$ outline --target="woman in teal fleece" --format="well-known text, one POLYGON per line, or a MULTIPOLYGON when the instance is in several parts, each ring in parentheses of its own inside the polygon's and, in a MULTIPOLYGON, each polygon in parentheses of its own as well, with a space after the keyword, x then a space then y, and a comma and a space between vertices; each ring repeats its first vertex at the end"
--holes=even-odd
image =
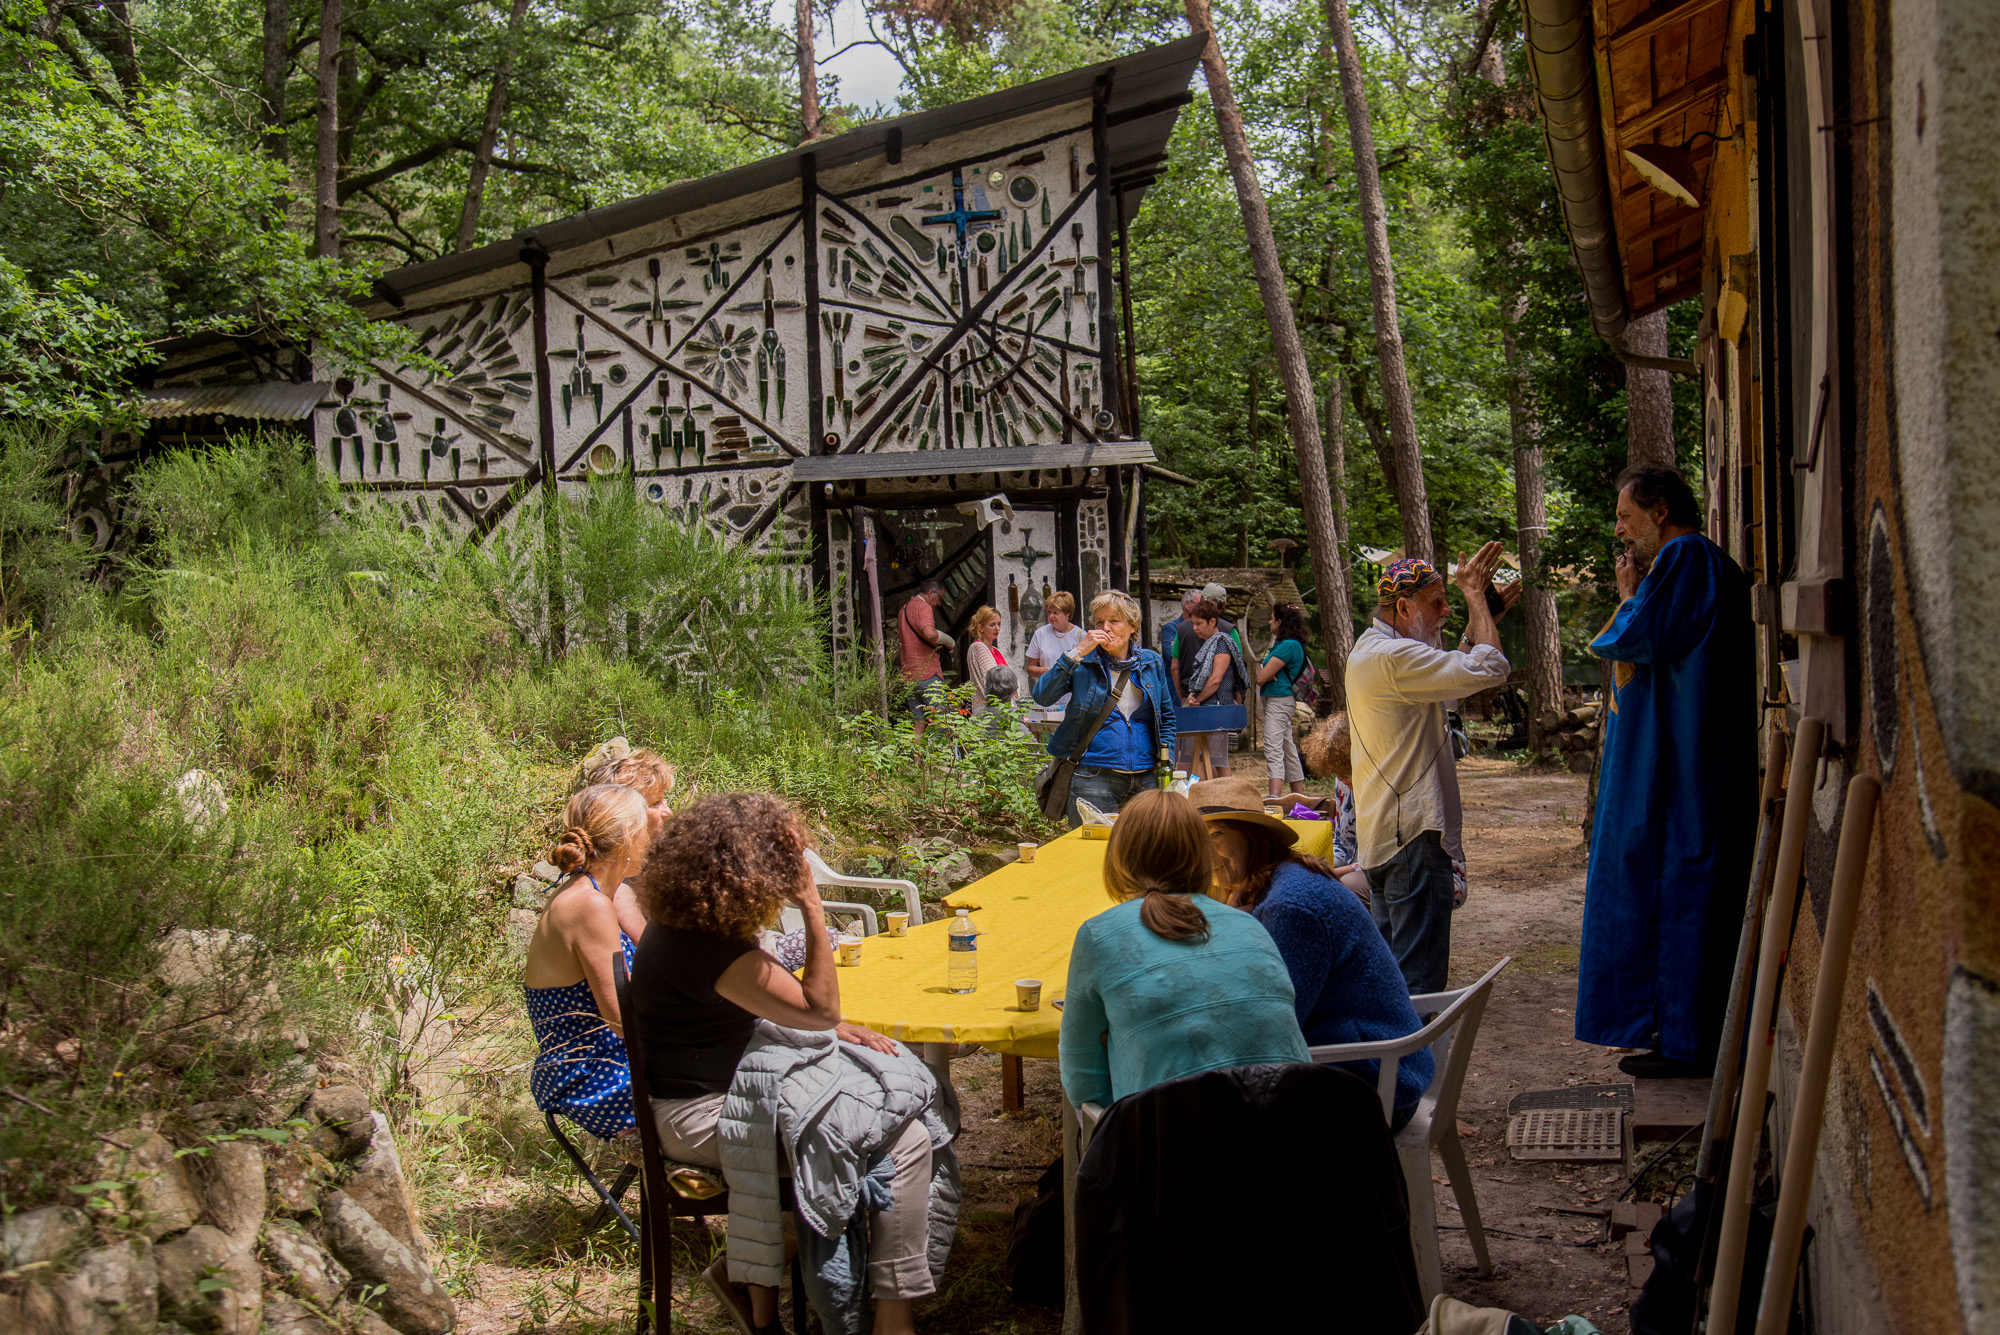
POLYGON ((1060 1043, 1061 1079, 1072 1104, 1103 1103, 1178 1077, 1226 1067, 1311 1060, 1294 1011, 1294 991, 1285 964, 1264 928, 1252 916, 1207 896, 1212 880, 1211 843, 1205 822, 1186 797, 1156 789, 1136 795, 1123 806, 1107 848, 1104 877, 1116 905, 1079 928, 1070 959, 1060 1043))

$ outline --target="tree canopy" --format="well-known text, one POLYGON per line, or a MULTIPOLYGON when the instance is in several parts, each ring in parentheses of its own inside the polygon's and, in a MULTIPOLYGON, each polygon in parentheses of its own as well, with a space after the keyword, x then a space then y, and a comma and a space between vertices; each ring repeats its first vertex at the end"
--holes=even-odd
MULTIPOLYGON (((400 330, 359 318, 354 303, 378 272, 760 157, 802 136, 790 12, 738 0, 343 0, 336 62, 338 255, 313 255, 319 46, 325 0, 188 0, 168 7, 109 0, 0 1, 0 412, 60 423, 116 420, 161 341, 203 332, 316 350, 346 363, 397 350, 400 330)), ((1438 552, 1514 537, 1510 394, 1522 394, 1548 460, 1553 562, 1600 576, 1609 569, 1609 483, 1624 459, 1623 371, 1590 327, 1548 174, 1515 11, 1494 16, 1491 59, 1473 69, 1483 12, 1472 0, 1359 0, 1352 9, 1383 179, 1400 314, 1438 552)), ((1153 491, 1151 541, 1156 561, 1202 565, 1270 562, 1273 539, 1303 539, 1292 434, 1213 118, 1198 89, 1130 232, 1143 436, 1198 488, 1153 491)), ((1216 11, 1322 406, 1339 385, 1350 536, 1356 549, 1399 543, 1351 156, 1322 0, 1219 7, 1216 11)), ((837 80, 822 81, 828 133, 883 112, 939 106, 1184 34, 1179 5, 1149 0, 864 0, 867 29, 904 73, 899 108, 843 106, 837 80)), ((1698 449, 1692 386, 1681 385, 1684 456, 1698 449)))

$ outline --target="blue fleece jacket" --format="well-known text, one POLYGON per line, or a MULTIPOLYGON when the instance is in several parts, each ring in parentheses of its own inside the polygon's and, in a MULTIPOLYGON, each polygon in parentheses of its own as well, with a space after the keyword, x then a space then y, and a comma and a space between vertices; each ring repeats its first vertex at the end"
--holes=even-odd
MULTIPOLYGON (((1177 731, 1174 702, 1163 659, 1152 649, 1137 648, 1130 671, 1143 696, 1143 704, 1128 718, 1114 708, 1079 763, 1084 766, 1129 772, 1155 770, 1162 747, 1171 752, 1177 731)), ((1039 704, 1052 705, 1066 693, 1071 695, 1062 720, 1046 746, 1051 757, 1066 759, 1105 701, 1118 668, 1105 662, 1102 650, 1088 655, 1079 665, 1066 653, 1035 682, 1032 695, 1039 704)))
MULTIPOLYGON (((1293 985, 1297 1020, 1310 1046, 1381 1041, 1403 1037, 1421 1028, 1400 970, 1368 908, 1342 884, 1294 862, 1278 867, 1267 895, 1254 911, 1284 959, 1293 985)), ((1435 1073, 1434 1055, 1428 1048, 1402 1059, 1398 1069, 1395 1107, 1399 1116, 1414 1107, 1435 1073)), ((1380 1066, 1377 1060, 1340 1064, 1373 1086, 1380 1066)))

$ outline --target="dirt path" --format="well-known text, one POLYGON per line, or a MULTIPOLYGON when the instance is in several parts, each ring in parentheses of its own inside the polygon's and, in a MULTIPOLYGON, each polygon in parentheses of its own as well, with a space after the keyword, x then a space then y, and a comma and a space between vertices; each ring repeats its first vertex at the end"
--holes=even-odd
MULTIPOLYGON (((1624 1080, 1607 1050, 1579 1043, 1572 1036, 1585 866, 1580 827, 1586 796, 1585 780, 1566 773, 1527 774, 1507 761, 1469 759, 1460 765, 1470 886, 1468 901, 1455 915, 1451 983, 1471 983, 1504 954, 1516 960, 1496 983, 1462 1095, 1459 1118, 1479 1133, 1464 1141, 1494 1267, 1491 1278, 1479 1279, 1465 1232, 1449 1228, 1440 1235, 1446 1287, 1454 1296, 1477 1305, 1507 1307, 1540 1326, 1572 1313, 1587 1317, 1610 1335, 1626 1332, 1627 1287, 1622 1244, 1581 1245, 1599 1236, 1596 1221, 1552 1212, 1553 1208, 1606 1209, 1623 1185, 1622 1167, 1521 1162, 1510 1159, 1504 1145, 1508 1101, 1521 1091, 1624 1080)), ((1439 1169, 1434 1183, 1440 1223, 1459 1223, 1457 1204, 1439 1169)))
MULTIPOLYGON (((1579 823, 1585 798, 1584 780, 1565 774, 1528 774, 1504 760, 1461 763, 1472 896, 1454 918, 1452 983, 1471 982, 1503 954, 1516 960, 1496 986, 1461 1101, 1460 1119, 1478 1131, 1465 1143, 1496 1272, 1482 1281, 1440 1167, 1434 1182, 1447 1290, 1464 1301, 1513 1309, 1540 1327, 1572 1312, 1588 1317, 1610 1335, 1625 1335, 1627 1291, 1621 1244, 1595 1245, 1596 1223, 1551 1208, 1606 1209, 1623 1184, 1619 1167, 1513 1162, 1504 1149, 1507 1101, 1520 1091, 1619 1079, 1611 1055, 1571 1039, 1584 875, 1579 823)), ((591 1201, 574 1176, 541 1155, 540 1167, 458 1187, 483 1192, 471 1212, 477 1236, 465 1238, 466 1213, 459 1216, 460 1273, 471 1292, 461 1305, 465 1335, 544 1331, 575 1335, 627 1327, 636 1270, 635 1249, 614 1229, 584 1235, 578 1225, 591 1201)), ((964 1113, 959 1147, 966 1191, 958 1243, 940 1293, 920 1306, 920 1327, 944 1335, 1053 1335, 1061 1328, 1058 1310, 1014 1303, 1003 1273, 1014 1205, 1033 1194, 1040 1171, 1060 1154, 1060 1089, 1055 1062, 1029 1061, 1025 1112, 1000 1113, 998 1057, 978 1053, 953 1065, 964 1113)), ((677 1224, 673 1330, 722 1333, 730 1330, 716 1305, 697 1289, 695 1273, 721 1243, 721 1219, 712 1232, 692 1220, 677 1224)), ((450 1216, 432 1212, 433 1237, 453 1233, 450 1216)))

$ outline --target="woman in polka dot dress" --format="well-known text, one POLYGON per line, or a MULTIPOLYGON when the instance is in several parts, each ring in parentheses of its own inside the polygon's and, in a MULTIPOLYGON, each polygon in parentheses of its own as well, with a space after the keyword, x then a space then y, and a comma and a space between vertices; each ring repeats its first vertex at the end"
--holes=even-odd
POLYGON ((542 914, 530 942, 524 977, 525 1004, 540 1048, 530 1076, 530 1090, 540 1110, 559 1113, 590 1134, 609 1140, 634 1127, 629 1070, 613 981, 613 955, 621 950, 629 970, 636 946, 614 905, 613 894, 642 861, 653 829, 647 800, 637 790, 618 784, 595 784, 575 794, 565 807, 563 835, 550 860, 566 873, 542 914))

